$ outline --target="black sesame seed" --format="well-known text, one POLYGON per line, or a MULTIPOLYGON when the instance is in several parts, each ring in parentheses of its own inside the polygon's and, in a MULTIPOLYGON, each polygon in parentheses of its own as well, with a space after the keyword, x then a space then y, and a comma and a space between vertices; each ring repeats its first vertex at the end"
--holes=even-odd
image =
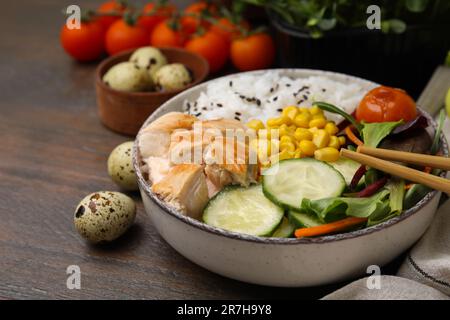
POLYGON ((243 95, 238 96, 242 99, 245 99, 245 96, 243 95))
POLYGON ((275 96, 273 99, 273 101, 277 101, 278 97, 279 96, 275 96))
POLYGON ((288 83, 287 82, 286 87, 290 87, 292 85, 288 83))
POLYGON ((221 103, 217 103, 218 108, 219 107, 223 107, 223 106, 221 103))
POLYGON ((236 112, 234 113, 238 116, 239 116, 243 115, 239 112, 236 112))
POLYGON ((240 121, 240 118, 236 116, 235 118, 234 116, 234 119, 240 121))
POLYGON ((203 113, 199 112, 196 114, 194 115, 197 117, 198 117, 203 113))
POLYGON ((278 112, 282 112, 282 109, 277 109, 278 112))
POLYGON ((308 96, 307 95, 303 95, 303 99, 306 100, 308 99, 308 96))
POLYGON ((274 90, 273 86, 271 89, 270 87, 270 92, 271 94, 274 90))
POLYGON ((326 92, 326 89, 324 88, 322 88, 322 92, 326 92))
POLYGON ((256 99, 256 103, 259 107, 261 105, 261 101, 258 99, 256 99))
POLYGON ((302 100, 297 101, 297 103, 298 105, 304 102, 304 100, 300 99, 302 100))
POLYGON ((208 109, 205 107, 203 107, 202 110, 206 111, 208 109))
POLYGON ((233 85, 233 81, 229 81, 229 86, 232 87, 233 85))

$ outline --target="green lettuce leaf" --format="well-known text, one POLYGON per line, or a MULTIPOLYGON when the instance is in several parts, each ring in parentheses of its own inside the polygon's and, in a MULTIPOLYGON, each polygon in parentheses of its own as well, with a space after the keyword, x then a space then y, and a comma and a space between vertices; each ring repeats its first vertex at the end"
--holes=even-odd
POLYGON ((360 198, 337 197, 331 198, 327 198, 316 200, 303 199, 301 205, 302 211, 316 215, 323 221, 333 221, 339 218, 342 218, 342 214, 348 216, 369 218, 373 215, 377 217, 385 215, 386 207, 385 201, 389 194, 389 190, 384 189, 370 197, 360 198))
POLYGON ((367 123, 362 123, 363 127, 361 133, 362 131, 362 136, 365 146, 373 147, 377 147, 379 143, 395 129, 399 125, 404 122, 401 119, 400 121, 394 122, 367 123))

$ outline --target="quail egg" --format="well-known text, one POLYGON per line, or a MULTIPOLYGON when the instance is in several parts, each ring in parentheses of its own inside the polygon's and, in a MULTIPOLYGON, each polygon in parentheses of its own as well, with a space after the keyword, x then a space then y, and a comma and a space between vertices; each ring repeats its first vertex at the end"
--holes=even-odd
POLYGON ((153 85, 151 78, 145 70, 140 68, 131 62, 122 62, 113 66, 107 71, 103 77, 104 83, 114 89, 122 91, 134 92, 139 91, 143 91, 151 89, 153 85))
POLYGON ((134 222, 136 214, 136 207, 134 201, 129 197, 121 193, 109 191, 98 191, 87 196, 80 202, 75 211, 74 218, 74 223, 78 233, 92 243, 107 242, 115 240, 125 232, 134 222))
POLYGON ((132 62, 140 68, 145 70, 149 73, 152 78, 156 71, 163 66, 167 64, 167 60, 165 56, 161 52, 159 49, 152 47, 143 47, 136 50, 130 57, 129 61, 132 62))
POLYGON ((172 63, 174 64, 169 64, 162 67, 156 72, 154 77, 155 85, 162 90, 173 90, 180 89, 188 85, 192 80, 189 70, 182 64, 178 63, 172 63))
POLYGON ((121 144, 114 148, 114 149, 109 156, 107 163, 108 173, 114 182, 122 188, 126 190, 138 190, 138 186, 136 177, 132 162, 132 155, 133 141, 129 141, 121 144))

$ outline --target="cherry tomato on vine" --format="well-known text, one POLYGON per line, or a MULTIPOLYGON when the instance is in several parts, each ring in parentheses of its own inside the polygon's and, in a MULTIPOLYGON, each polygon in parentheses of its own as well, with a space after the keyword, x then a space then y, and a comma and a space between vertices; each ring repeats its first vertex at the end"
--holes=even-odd
POLYGON ((416 105, 413 99, 403 90, 384 86, 380 86, 371 90, 364 96, 356 110, 356 118, 358 121, 373 122, 386 122, 403 120, 408 121, 413 120, 417 115, 416 105))
MULTIPOLYGON (((123 14, 125 10, 125 6, 118 1, 108 1, 103 3, 98 7, 97 12, 101 14, 106 14, 116 12, 122 14, 123 14)), ((98 17, 97 21, 102 24, 103 28, 104 27, 106 31, 113 23, 121 18, 121 16, 104 16, 98 17)))
POLYGON ((196 53, 204 57, 209 63, 210 71, 215 72, 221 69, 225 64, 229 56, 229 44, 225 39, 213 32, 209 31, 202 35, 195 36, 190 40, 186 44, 185 49, 192 52, 196 53))
POLYGON ((182 47, 185 41, 184 36, 180 30, 175 30, 175 26, 173 26, 169 20, 165 20, 157 25, 154 29, 151 35, 150 40, 150 45, 158 47, 182 47))
POLYGON ((97 22, 82 22, 79 29, 68 29, 65 23, 61 29, 60 38, 61 45, 68 54, 77 60, 82 61, 92 61, 100 58, 104 52, 104 30, 101 24, 97 22))
POLYGON ((244 20, 237 24, 233 23, 229 18, 223 17, 219 19, 211 26, 210 30, 220 35, 230 42, 238 37, 242 34, 241 30, 249 30, 250 26, 248 22, 244 20))
POLYGON ((200 27, 203 27, 205 29, 209 29, 210 23, 202 18, 202 14, 206 13, 207 14, 213 16, 217 14, 217 8, 212 4, 208 3, 204 1, 200 1, 194 3, 190 5, 185 9, 183 13, 184 15, 181 20, 181 24, 184 32, 188 34, 191 34, 199 30, 200 27))
POLYGON ((142 13, 143 15, 139 18, 137 24, 145 28, 150 32, 160 23, 170 17, 176 12, 176 8, 173 4, 169 3, 163 3, 159 5, 153 3, 149 3, 144 6, 142 13), (148 14, 148 16, 144 15, 148 14))
POLYGON ((243 38, 235 39, 231 45, 231 59, 235 67, 241 71, 247 71, 267 68, 273 63, 275 55, 275 47, 272 38, 267 33, 257 33, 243 38))
POLYGON ((149 41, 149 34, 146 29, 137 25, 131 25, 127 23, 123 18, 113 23, 108 30, 106 34, 105 43, 107 52, 111 55, 115 54, 122 51, 148 45, 149 41))

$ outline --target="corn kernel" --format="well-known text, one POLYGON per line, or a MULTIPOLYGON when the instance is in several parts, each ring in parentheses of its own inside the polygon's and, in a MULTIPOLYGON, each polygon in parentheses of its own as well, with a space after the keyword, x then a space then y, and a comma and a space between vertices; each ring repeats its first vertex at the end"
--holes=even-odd
POLYGON ((327 147, 330 141, 330 136, 327 131, 326 131, 322 129, 320 130, 318 130, 313 136, 312 142, 313 142, 318 149, 322 148, 327 147))
POLYGON ((311 115, 323 115, 323 110, 321 109, 317 106, 313 106, 309 111, 310 111, 311 115))
POLYGON ((305 113, 300 113, 302 114, 297 115, 294 120, 294 124, 299 127, 306 128, 308 128, 310 123, 311 117, 309 114, 305 113))
POLYGON ((294 134, 297 128, 295 124, 291 124, 290 126, 288 126, 289 133, 290 131, 293 135, 294 134))
POLYGON ((264 129, 265 127, 262 121, 255 119, 253 120, 251 120, 246 124, 248 128, 253 129, 257 131, 261 130, 259 129, 264 129))
POLYGON ((291 135, 292 134, 289 129, 289 128, 286 124, 282 124, 279 128, 279 135, 280 137, 287 136, 291 135))
POLYGON ((294 136, 298 141, 307 140, 312 140, 314 134, 307 129, 303 128, 297 128, 294 134, 294 136))
POLYGON ((300 149, 298 148, 297 148, 294 153, 294 158, 300 158, 302 157, 302 153, 300 149))
POLYGON ((269 118, 267 121, 267 126, 270 127, 279 127, 282 123, 283 125, 283 119, 281 118, 269 118))
POLYGON ((280 139, 280 144, 285 143, 287 142, 292 143, 294 142, 292 137, 290 136, 285 135, 287 136, 282 136, 280 139))
POLYGON ((296 147, 294 143, 290 142, 282 142, 284 143, 280 143, 280 150, 283 151, 285 150, 290 151, 295 151, 296 147))
POLYGON ((285 108, 284 108, 282 112, 282 116, 284 116, 288 117, 292 120, 294 120, 296 116, 297 116, 299 112, 296 106, 289 106, 285 108))
POLYGON ((330 139, 330 141, 328 145, 330 147, 334 147, 332 148, 339 149, 340 147, 340 145, 338 137, 334 136, 331 136, 330 139))
POLYGON ((314 155, 315 159, 322 161, 331 162, 337 161, 339 158, 340 154, 338 150, 334 148, 330 147, 324 147, 326 148, 319 149, 314 152, 314 155))
POLYGON ((305 113, 310 114, 310 112, 308 108, 304 107, 299 107, 298 109, 299 113, 305 113))
POLYGON ((312 141, 306 140, 302 140, 299 144, 299 148, 302 154, 306 156, 313 156, 315 151, 317 150, 316 146, 312 141))
POLYGON ((338 139, 341 146, 346 144, 346 140, 345 136, 339 136, 338 139))
POLYGON ((325 118, 320 118, 318 119, 314 119, 309 122, 309 127, 311 128, 316 127, 320 129, 324 128, 326 124, 326 122, 325 118))
POLYGON ((316 133, 319 129, 317 127, 313 127, 308 129, 312 134, 316 133))
POLYGON ((339 131, 338 127, 332 122, 328 122, 325 126, 324 128, 329 134, 333 136, 334 135, 336 135, 339 131))
POLYGON ((326 120, 325 116, 322 114, 317 114, 312 116, 312 120, 317 119, 324 119, 326 120))

